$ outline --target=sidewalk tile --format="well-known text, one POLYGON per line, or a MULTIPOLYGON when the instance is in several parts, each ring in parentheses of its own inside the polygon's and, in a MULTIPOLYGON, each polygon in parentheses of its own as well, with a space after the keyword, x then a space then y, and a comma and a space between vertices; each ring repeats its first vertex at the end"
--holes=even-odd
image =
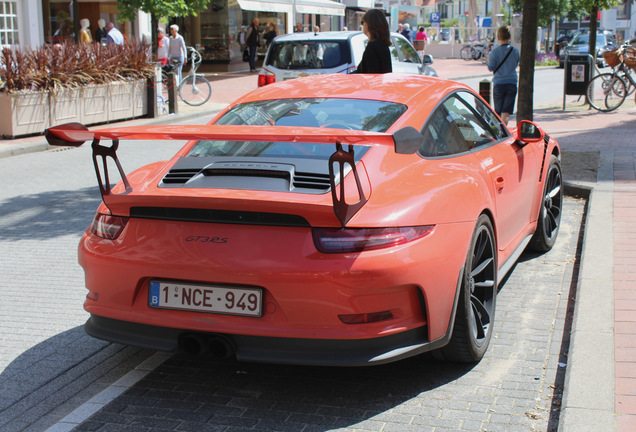
POLYGON ((622 395, 616 395, 616 414, 627 414, 636 415, 636 395, 632 396, 622 395))
POLYGON ((636 378, 629 378, 621 377, 616 379, 615 391, 617 395, 636 396, 636 378))
POLYGON ((632 432, 636 431, 636 416, 632 415, 620 415, 617 419, 617 426, 618 424, 617 432, 632 432))
POLYGON ((615 376, 620 377, 631 378, 636 377, 636 362, 618 362, 618 360, 615 364, 615 376))

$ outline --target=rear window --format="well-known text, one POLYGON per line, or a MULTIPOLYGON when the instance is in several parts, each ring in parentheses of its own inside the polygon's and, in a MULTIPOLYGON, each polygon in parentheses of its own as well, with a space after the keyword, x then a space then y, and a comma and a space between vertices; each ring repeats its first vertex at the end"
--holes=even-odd
POLYGON ((279 69, 328 69, 351 63, 351 58, 348 41, 283 41, 281 42, 275 42, 270 49, 266 64, 279 69))
MULTIPOLYGON (((381 101, 346 99, 309 98, 305 99, 285 99, 253 102, 238 105, 223 115, 215 124, 220 125, 263 125, 317 127, 385 132, 407 109, 405 105, 381 101)), ((310 143, 221 141, 199 141, 189 152, 188 157, 214 156, 275 157, 285 156, 328 159, 334 151, 334 146, 310 143)), ((364 154, 369 147, 363 146, 355 146, 356 160, 364 154)))

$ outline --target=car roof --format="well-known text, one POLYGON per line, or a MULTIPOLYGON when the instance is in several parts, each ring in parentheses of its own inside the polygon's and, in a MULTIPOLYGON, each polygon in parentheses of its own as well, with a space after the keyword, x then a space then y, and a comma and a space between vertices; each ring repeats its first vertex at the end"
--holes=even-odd
POLYGON ((320 32, 316 33, 312 32, 304 32, 281 35, 276 38, 276 42, 290 41, 313 40, 346 40, 351 38, 354 36, 364 34, 360 31, 333 31, 331 32, 320 32))
MULTIPOLYGON (((280 35, 274 40, 278 42, 303 41, 310 40, 322 41, 327 40, 347 40, 357 36, 366 37, 362 31, 334 31, 330 32, 320 32, 316 33, 312 32, 304 32, 280 35)), ((400 34, 395 32, 391 32, 391 36, 406 39, 400 34)))
POLYGON ((335 74, 317 75, 279 82, 262 87, 250 93, 236 102, 241 103, 268 100, 295 98, 339 98, 377 100, 406 104, 418 94, 424 91, 432 95, 440 95, 454 89, 471 89, 463 84, 430 76, 397 73, 395 74, 335 74))

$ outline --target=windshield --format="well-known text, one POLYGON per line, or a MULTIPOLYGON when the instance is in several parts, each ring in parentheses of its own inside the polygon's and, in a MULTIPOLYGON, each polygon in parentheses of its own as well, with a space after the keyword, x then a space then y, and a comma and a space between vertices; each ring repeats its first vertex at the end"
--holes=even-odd
POLYGON ((274 43, 267 57, 267 65, 280 69, 325 69, 332 68, 350 63, 351 58, 348 41, 284 41, 274 43))
MULTIPOLYGON (((220 125, 266 125, 332 128, 384 132, 408 109, 405 105, 381 101, 346 99, 306 98, 302 99, 285 99, 253 102, 237 105, 222 116, 215 124, 220 125)), ((199 141, 189 152, 188 157, 215 156, 230 156, 257 157, 286 156, 316 158, 324 159, 333 154, 334 146, 310 143, 223 141, 199 141)), ((355 145, 356 156, 362 156, 368 147, 355 145)))
MULTIPOLYGON (((585 34, 583 35, 579 35, 572 39, 570 45, 574 46, 585 45, 589 45, 589 34, 585 34)), ((604 34, 597 34, 596 46, 599 47, 612 43, 612 40, 609 36, 606 43, 606 38, 604 34)))

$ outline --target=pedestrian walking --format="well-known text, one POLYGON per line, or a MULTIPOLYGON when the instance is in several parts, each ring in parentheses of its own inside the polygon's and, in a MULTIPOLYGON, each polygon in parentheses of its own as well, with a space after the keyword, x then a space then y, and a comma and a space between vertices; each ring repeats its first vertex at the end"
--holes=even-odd
POLYGON ((428 43, 428 38, 424 27, 420 26, 415 38, 415 47, 422 60, 425 54, 426 46, 428 43))
POLYGON ((114 45, 123 46, 124 42, 124 38, 122 34, 115 26, 111 21, 106 25, 107 35, 107 45, 114 45))
POLYGON ((242 54, 245 49, 246 45, 246 30, 245 26, 242 25, 239 34, 238 39, 240 47, 240 51, 242 54))
POLYGON ((302 33, 303 32, 302 25, 301 23, 296 23, 296 25, 294 31, 294 32, 298 33, 302 33))
POLYGON ((496 113, 500 116, 503 122, 507 125, 510 116, 514 111, 515 100, 517 93, 517 84, 518 78, 516 70, 519 63, 520 55, 518 49, 510 45, 511 34, 507 26, 500 26, 497 31, 497 36, 500 46, 491 51, 489 56, 488 69, 494 73, 493 81, 493 99, 496 113))
POLYGON ((403 25, 403 29, 401 33, 411 44, 412 46, 413 44, 413 33, 411 29, 410 28, 410 24, 408 23, 404 23, 403 25))
POLYGON ((185 42, 182 36, 178 33, 179 29, 179 25, 173 24, 170 28, 171 35, 169 45, 169 60, 171 64, 174 62, 178 61, 179 63, 177 70, 178 72, 178 82, 180 83, 182 79, 182 71, 183 65, 187 63, 187 51, 185 42))
POLYGON ((257 72, 255 66, 255 61, 258 47, 259 43, 259 37, 258 28, 259 22, 258 18, 254 18, 252 23, 249 27, 247 31, 246 38, 246 42, 249 49, 249 58, 250 72, 257 72))
POLYGON ((159 27, 157 30, 158 45, 157 52, 157 59, 160 65, 163 66, 167 65, 169 56, 170 39, 165 36, 165 32, 163 28, 159 27))
POLYGON ((275 24, 270 22, 269 26, 269 30, 265 33, 264 38, 266 42, 266 46, 269 47, 274 38, 277 37, 277 33, 275 24))
POLYGON ((384 13, 379 9, 370 9, 365 14, 362 20, 363 32, 369 39, 361 61, 354 73, 375 74, 392 73, 392 64, 390 51, 388 47, 391 45, 390 34, 389 28, 384 13))

